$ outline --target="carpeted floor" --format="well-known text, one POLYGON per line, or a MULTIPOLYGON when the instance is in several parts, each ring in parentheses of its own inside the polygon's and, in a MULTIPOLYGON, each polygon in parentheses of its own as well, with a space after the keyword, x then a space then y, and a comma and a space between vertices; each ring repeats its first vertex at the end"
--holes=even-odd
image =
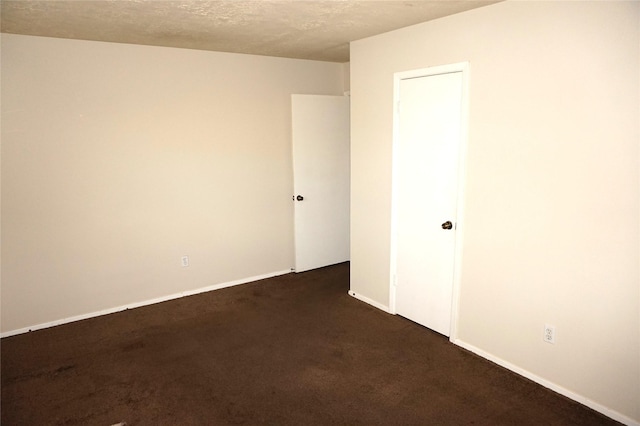
POLYGON ((278 277, 3 339, 1 343, 1 425, 108 425, 125 422, 129 425, 464 425, 612 425, 618 423, 451 344, 446 338, 398 316, 389 315, 348 296, 349 267, 347 263, 308 272, 278 277))

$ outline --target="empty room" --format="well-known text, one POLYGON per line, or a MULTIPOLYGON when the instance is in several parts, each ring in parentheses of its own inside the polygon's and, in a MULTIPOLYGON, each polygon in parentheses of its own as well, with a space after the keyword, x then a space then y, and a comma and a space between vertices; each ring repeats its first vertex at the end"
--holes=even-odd
POLYGON ((640 425, 640 2, 634 1, 145 1, 64 1, 2 0, 0 17, 1 233, 0 283, 1 419, 3 425, 325 424, 488 425, 640 425))

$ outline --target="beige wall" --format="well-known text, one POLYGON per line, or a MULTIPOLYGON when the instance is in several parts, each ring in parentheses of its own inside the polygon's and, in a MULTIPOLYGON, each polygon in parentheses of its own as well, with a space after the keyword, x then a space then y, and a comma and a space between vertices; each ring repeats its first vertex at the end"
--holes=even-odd
POLYGON ((344 88, 345 92, 351 91, 350 90, 350 63, 348 62, 343 64, 343 72, 344 88))
POLYGON ((640 294, 639 207, 640 25, 640 2, 505 2, 351 43, 352 137, 352 217, 351 290, 381 306, 388 306, 393 72, 466 61, 470 62, 470 112, 458 333, 458 342, 572 395, 624 421, 640 422, 640 343, 639 310, 640 294), (544 323, 556 325, 557 343, 552 346, 541 339, 544 323))
POLYGON ((2 35, 2 332, 9 331, 244 278, 290 270, 293 264, 292 167, 290 133, 290 94, 343 94, 343 68, 342 64, 210 52, 8 35, 2 35), (190 267, 180 267, 181 255, 190 255, 190 267))

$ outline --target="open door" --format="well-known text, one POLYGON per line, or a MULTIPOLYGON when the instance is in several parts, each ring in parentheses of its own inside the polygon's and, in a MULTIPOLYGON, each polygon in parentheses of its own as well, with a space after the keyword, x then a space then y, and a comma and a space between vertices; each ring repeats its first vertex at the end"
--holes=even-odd
POLYGON ((292 95, 292 123, 294 190, 293 198, 294 208, 295 271, 300 272, 342 262, 349 260, 350 244, 350 104, 348 96, 292 95))

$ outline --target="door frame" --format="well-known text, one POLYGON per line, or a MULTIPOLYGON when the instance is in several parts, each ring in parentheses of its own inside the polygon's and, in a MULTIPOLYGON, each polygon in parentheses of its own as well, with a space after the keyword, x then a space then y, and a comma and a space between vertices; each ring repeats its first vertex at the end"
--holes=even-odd
POLYGON ((464 190, 466 179, 466 163, 468 139, 469 98, 469 61, 399 72, 394 73, 393 104, 392 172, 391 211, 389 304, 389 313, 396 315, 396 291, 398 243, 397 239, 398 225, 398 171, 401 166, 398 161, 400 137, 399 129, 400 109, 400 84, 402 80, 458 72, 462 73, 461 127, 458 166, 457 201, 455 220, 455 242, 451 323, 449 341, 457 340, 457 326, 461 275, 463 235, 464 227, 463 221, 464 205, 464 190))

